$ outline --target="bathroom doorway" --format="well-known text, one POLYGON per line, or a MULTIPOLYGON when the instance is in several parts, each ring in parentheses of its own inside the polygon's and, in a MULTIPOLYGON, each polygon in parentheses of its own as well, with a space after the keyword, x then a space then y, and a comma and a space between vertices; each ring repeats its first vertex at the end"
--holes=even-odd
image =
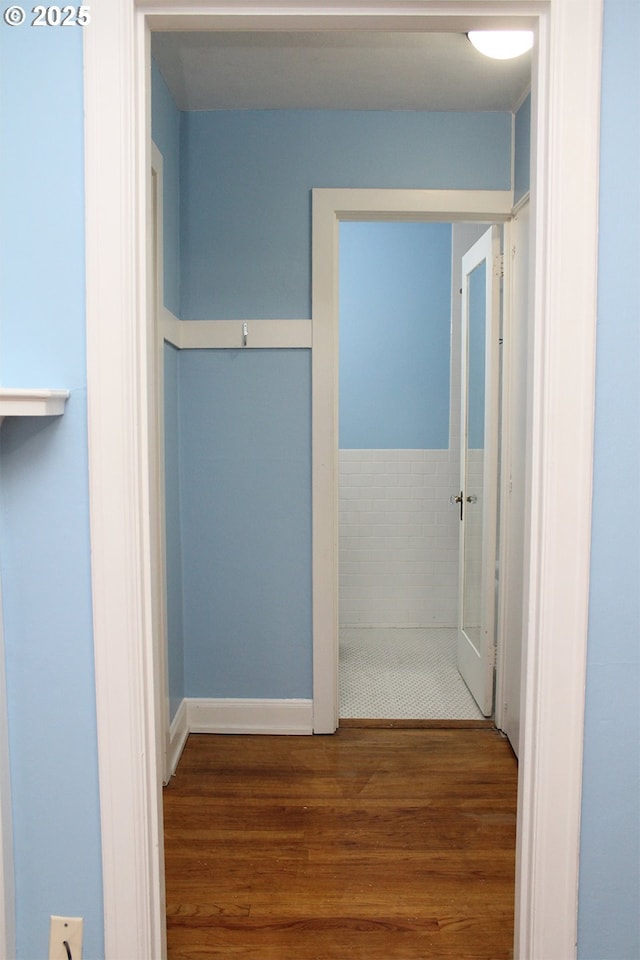
MULTIPOLYGON (((474 545, 473 529, 485 500, 497 500, 497 449, 489 498, 471 493, 466 512, 468 536, 459 537, 461 513, 455 500, 461 486, 461 431, 466 435, 466 415, 461 427, 462 394, 461 357, 463 302, 462 257, 488 229, 483 223, 351 221, 339 225, 339 714, 341 722, 363 720, 482 723, 485 717, 462 677, 457 656, 460 583, 477 564, 460 566, 460 543, 474 545)), ((484 423, 485 325, 469 349, 471 388, 463 392, 483 408, 471 417, 470 430, 476 439, 485 433, 476 426, 484 423)), ((478 463, 483 451, 474 448, 469 454, 478 463)), ((483 710, 490 716, 493 708, 484 701, 483 710)), ((499 331, 494 324, 495 352, 499 331)))

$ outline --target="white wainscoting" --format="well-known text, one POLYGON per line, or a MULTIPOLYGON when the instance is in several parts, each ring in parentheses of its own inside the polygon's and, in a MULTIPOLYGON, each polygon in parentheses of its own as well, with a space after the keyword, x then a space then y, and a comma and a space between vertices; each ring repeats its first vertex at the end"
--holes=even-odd
POLYGON ((448 450, 339 450, 340 555, 339 560, 339 614, 341 627, 355 626, 452 627, 456 625, 458 584, 458 510, 448 502, 450 495, 458 490, 458 457, 451 457, 448 450))

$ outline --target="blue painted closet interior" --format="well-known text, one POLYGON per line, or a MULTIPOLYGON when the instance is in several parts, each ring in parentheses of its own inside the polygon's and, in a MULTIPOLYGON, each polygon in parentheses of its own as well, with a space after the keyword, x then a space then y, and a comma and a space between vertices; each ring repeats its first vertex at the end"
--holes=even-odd
POLYGON ((180 357, 180 448, 185 676, 186 696, 294 698, 311 696, 311 581, 310 356, 307 350, 188 350, 180 357))
MULTIPOLYGON (((166 422, 168 542, 181 547, 180 558, 171 560, 168 583, 172 716, 183 697, 308 698, 312 691, 310 357, 308 351, 176 351, 167 346, 166 422)), ((508 189, 511 181, 511 113, 442 113, 366 111, 178 111, 158 69, 153 65, 153 137, 165 160, 164 199, 170 214, 164 224, 165 303, 178 304, 180 320, 310 318, 312 187, 454 188, 508 189), (175 208, 181 211, 176 238, 175 208)), ((433 344, 438 354, 436 381, 420 386, 427 403, 434 404, 430 443, 448 446, 448 350, 441 327, 433 344)), ((393 409, 386 418, 391 423, 399 414, 393 409)))

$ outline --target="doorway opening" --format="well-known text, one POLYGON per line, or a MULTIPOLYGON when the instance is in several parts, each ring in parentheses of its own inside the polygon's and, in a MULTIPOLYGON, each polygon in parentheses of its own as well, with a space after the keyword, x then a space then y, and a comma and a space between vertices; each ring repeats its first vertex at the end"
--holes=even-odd
MULTIPOLYGON (((499 315, 486 330, 486 307, 499 313, 501 304, 486 303, 484 279, 478 291, 479 266, 468 290, 462 257, 488 229, 483 223, 352 221, 339 224, 339 710, 341 725, 347 720, 460 721, 471 723, 493 715, 493 666, 488 664, 481 678, 475 661, 493 655, 495 614, 492 602, 497 593, 482 582, 483 564, 496 567, 496 535, 488 536, 483 558, 483 510, 489 509, 484 523, 495 530, 498 468, 497 423, 499 315), (465 511, 459 510, 460 488, 465 488, 465 511), (480 652, 483 629, 491 641, 480 652), (464 602, 459 603, 460 584, 466 585, 464 602)), ((489 249, 489 278, 498 251, 489 249)), ((478 260, 486 267, 484 250, 478 260)))
MULTIPOLYGON (((468 223, 467 238, 471 245, 477 229, 484 234, 488 222, 506 224, 510 220, 513 202, 511 192, 436 191, 350 190, 314 190, 314 356, 314 457, 314 602, 317 619, 314 628, 314 728, 316 732, 332 732, 337 727, 339 710, 337 689, 338 661, 339 606, 336 585, 339 581, 339 563, 335 545, 338 541, 339 442, 338 438, 339 378, 338 348, 339 306, 339 244, 341 223, 345 223, 349 229, 360 221, 382 224, 424 224, 427 232, 451 225, 451 237, 456 234, 456 261, 460 258, 460 266, 456 268, 456 294, 460 302, 454 324, 450 321, 452 244, 449 238, 448 263, 444 315, 446 354, 444 375, 447 389, 439 424, 440 444, 448 449, 440 468, 457 472, 453 489, 466 487, 468 482, 460 480, 461 468, 466 471, 467 454, 462 460, 460 438, 466 438, 468 417, 461 390, 462 363, 453 364, 460 370, 453 393, 455 400, 449 401, 449 370, 451 363, 451 331, 455 333, 455 349, 461 360, 463 303, 470 303, 462 277, 465 232, 460 224, 468 223), (457 451, 451 456, 450 417, 460 425, 456 430, 457 451), (335 610, 335 619, 328 619, 327 601, 331 597, 330 609, 335 610), (330 419, 326 409, 334 411, 330 419), (460 418, 464 409, 464 423, 460 418), (335 529, 335 540, 330 537, 335 529)), ((467 685, 471 684, 472 659, 482 660, 483 682, 490 683, 493 694, 494 643, 493 610, 497 481, 497 428, 498 324, 495 330, 488 328, 488 350, 483 346, 482 380, 492 387, 487 393, 487 403, 482 397, 480 418, 490 441, 490 452, 485 459, 488 472, 485 486, 494 505, 490 516, 484 516, 486 498, 475 496, 483 518, 482 526, 488 538, 486 553, 481 562, 482 570, 491 569, 482 586, 483 639, 482 650, 477 649, 478 658, 469 658, 462 628, 463 607, 457 602, 455 620, 457 643, 456 656, 467 685), (494 559, 490 564, 486 559, 493 554, 494 559)), ((378 345, 364 346, 366 328, 361 327, 353 352, 354 362, 363 365, 365 378, 373 375, 372 367, 383 362, 367 353, 378 345)), ((406 436, 420 425, 420 412, 414 408, 419 401, 412 401, 405 415, 402 405, 395 410, 395 417, 387 417, 387 431, 394 429, 393 421, 402 418, 406 436)), ((449 525, 455 510, 450 503, 452 478, 444 473, 444 483, 432 482, 431 487, 445 502, 440 504, 440 511, 447 510, 449 525)), ((491 263, 485 272, 486 286, 485 306, 489 307, 497 285, 495 256, 482 252, 481 260, 489 256, 491 263)), ((360 423, 359 429, 377 431, 382 417, 370 418, 366 405, 369 395, 365 393, 365 402, 355 407, 360 423)), ((456 571, 449 574, 449 583, 463 582, 468 570, 459 563, 456 571)), ((367 591, 377 599, 389 572, 383 569, 380 581, 367 591)), ((479 705, 483 716, 492 714, 492 703, 484 699, 479 705)), ((457 557, 465 555, 468 539, 463 536, 458 542, 457 557)), ((404 500, 408 502, 412 487, 410 471, 406 477, 404 500)), ((406 530, 410 537, 415 520, 406 517, 406 530)), ((366 556, 366 549, 355 543, 358 554, 366 556)), ((363 525, 365 534, 373 533, 371 523, 363 525)), ((456 542, 456 526, 454 522, 450 541, 456 542)), ((397 477, 388 486, 401 487, 397 477)), ((348 408, 345 429, 354 430, 348 421, 348 408)), ((464 357, 470 353, 465 340, 464 357)), ((388 354, 391 347, 390 341, 383 352, 388 354)), ((391 540, 394 530, 385 530, 391 540)), ((420 549, 416 544, 409 544, 409 549, 420 549)), ((356 532, 355 541, 365 539, 356 532)), ((526 314, 519 321, 526 326, 526 314)), ((428 489, 425 480, 420 493, 428 489)), ((423 445, 421 459, 426 462, 423 445)), ((347 387, 347 405, 351 403, 347 387)), ((521 642, 521 630, 515 639, 521 642)), ((372 482, 369 492, 376 491, 372 482)), ((476 504, 469 503, 469 512, 476 504)), ((425 562, 422 555, 417 562, 425 562)), ((356 486, 365 486, 361 480, 356 486)))
MULTIPOLYGON (((384 217, 386 211, 389 219, 423 220, 428 224, 436 225, 438 221, 451 215, 465 219, 475 216, 482 221, 491 220, 496 217, 502 220, 508 219, 512 205, 511 191, 470 194, 464 191, 453 191, 443 194, 439 191, 405 191, 399 196, 395 190, 368 192, 357 191, 344 191, 349 204, 362 205, 361 216, 369 203, 371 210, 384 217)), ((314 313, 314 324, 317 328, 313 340, 313 354, 317 355, 321 338, 332 330, 333 318, 328 324, 314 313)), ((254 362, 260 360, 256 352, 245 352, 244 348, 236 348, 230 354, 236 367, 247 364, 252 356, 254 362)), ((319 203, 328 196, 322 189, 318 194, 319 203)), ((250 331, 249 336, 253 336, 254 321, 249 320, 250 331)), ((202 451, 202 444, 196 436, 197 451, 202 451)), ((206 326, 206 331, 217 325, 215 320, 206 326)), ((314 245, 314 249, 319 256, 322 245, 314 245)), ((317 424, 321 436, 326 424, 317 424)), ((317 304, 324 302, 314 297, 314 311, 317 304)), ((314 387, 327 382, 321 379, 318 384, 314 379, 314 387)), ((320 595, 317 585, 314 590, 314 596, 320 595)), ((251 410, 246 409, 247 418, 251 417, 251 410)), ((199 393, 200 400, 204 400, 204 393, 199 393)), ((324 222, 320 212, 319 225, 324 222)), ((196 412, 197 406, 193 405, 191 410, 196 412)), ((237 405, 231 404, 234 410, 238 409, 237 405)), ((193 426, 193 417, 188 420, 193 426)), ((175 321, 179 326, 183 321, 175 321)), ((223 505, 228 502, 223 497, 223 505)), ((339 220, 344 218, 340 212, 339 220)), ((331 254, 329 261, 334 259, 331 254)), ((314 216, 314 230, 316 221, 314 216)))
MULTIPOLYGON (((537 146, 535 224, 536 275, 529 447, 532 451, 527 588, 526 754, 521 769, 516 937, 518 955, 570 957, 575 954, 576 906, 587 606, 595 312, 599 71, 602 5, 598 0, 578 5, 552 0, 547 5, 506 3, 500 14, 538 28, 540 56, 534 103, 534 127, 537 146), (570 565, 575 575, 560 593, 556 587, 570 565)), ((205 16, 178 2, 153 15, 125 0, 114 0, 107 11, 96 10, 91 31, 84 36, 87 156, 87 348, 91 402, 89 416, 95 643, 103 842, 106 950, 111 955, 162 956, 157 770, 153 742, 152 620, 149 614, 149 544, 145 418, 130 411, 147 411, 147 375, 139 366, 147 337, 138 320, 148 312, 144 281, 130 265, 145 262, 146 185, 148 176, 145 118, 145 31, 150 27, 219 27, 240 16, 242 27, 273 28, 278 19, 316 29, 341 23, 340 14, 287 12, 267 8, 210 6, 205 16), (124 82, 109 84, 116 64, 124 82), (112 390, 114 374, 121 389, 112 390)), ((427 11, 398 14, 395 4, 357 15, 359 25, 379 29, 381 12, 388 28, 437 29, 468 28, 470 20, 496 14, 494 6, 468 3, 447 17, 427 11)))

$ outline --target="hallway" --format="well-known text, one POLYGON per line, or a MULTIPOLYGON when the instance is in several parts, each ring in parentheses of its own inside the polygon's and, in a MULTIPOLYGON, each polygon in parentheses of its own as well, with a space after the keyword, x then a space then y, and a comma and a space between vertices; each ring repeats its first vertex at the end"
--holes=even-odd
POLYGON ((411 730, 343 729, 333 736, 312 737, 190 736, 176 776, 164 791, 168 945, 168 960, 206 958, 262 960, 508 960, 512 957, 517 765, 507 742, 494 730, 411 730))

